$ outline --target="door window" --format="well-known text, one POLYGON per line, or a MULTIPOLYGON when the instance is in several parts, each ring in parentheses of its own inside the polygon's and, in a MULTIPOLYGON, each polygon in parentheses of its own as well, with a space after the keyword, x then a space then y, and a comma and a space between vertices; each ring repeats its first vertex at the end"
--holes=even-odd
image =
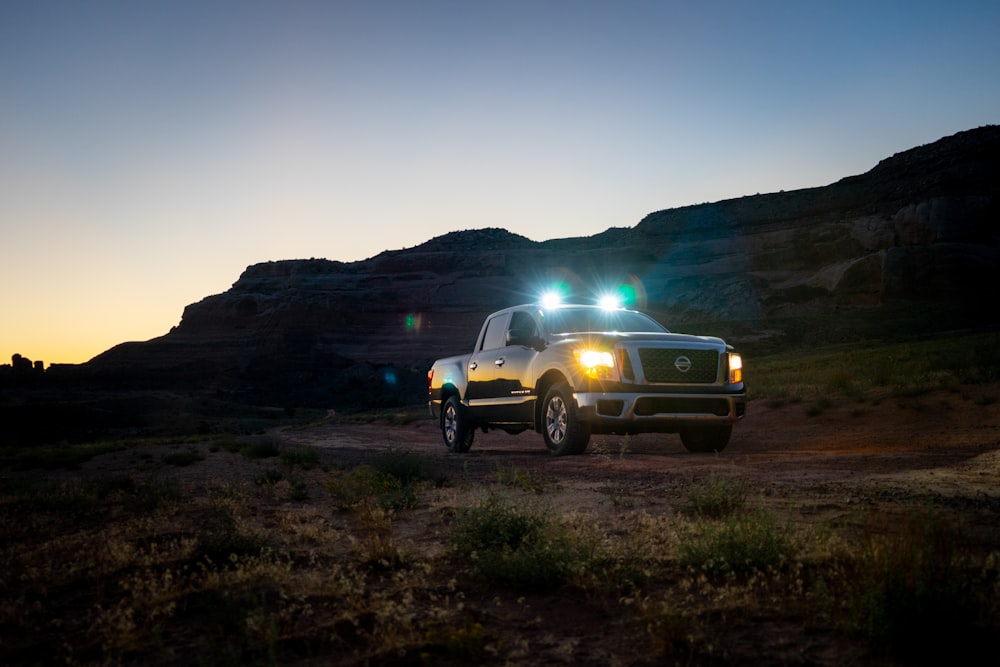
POLYGON ((538 336, 538 328, 536 322, 528 313, 521 311, 517 311, 512 314, 506 345, 516 345, 529 346, 532 339, 538 336))
POLYGON ((488 321, 482 344, 481 351, 486 351, 503 347, 505 346, 506 323, 509 316, 505 314, 493 318, 488 321))

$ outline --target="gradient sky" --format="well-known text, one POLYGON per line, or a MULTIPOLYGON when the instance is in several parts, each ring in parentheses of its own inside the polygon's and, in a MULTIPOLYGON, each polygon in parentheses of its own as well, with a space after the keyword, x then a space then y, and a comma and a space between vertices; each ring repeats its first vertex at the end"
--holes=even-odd
POLYGON ((868 170, 885 157, 963 130, 1000 122, 1000 2, 896 1, 507 1, 145 2, 10 0, 0 5, 0 364, 14 353, 45 362, 82 362, 121 342, 154 338, 179 323, 184 306, 229 288, 247 265, 263 261, 315 257, 352 261, 423 242, 450 231, 499 226, 536 240, 592 235, 611 227, 633 226, 650 211, 753 194, 824 185, 868 170))

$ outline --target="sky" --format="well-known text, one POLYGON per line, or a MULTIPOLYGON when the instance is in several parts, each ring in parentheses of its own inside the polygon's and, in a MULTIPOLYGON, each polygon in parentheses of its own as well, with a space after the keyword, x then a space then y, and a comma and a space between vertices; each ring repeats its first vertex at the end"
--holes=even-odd
POLYGON ((631 227, 652 211, 761 193, 820 186, 867 171, 885 157, 963 130, 1000 123, 1000 3, 989 1, 576 0, 434 1, 88 1, 4 0, 0 13, 0 364, 15 353, 47 363, 81 363, 119 343, 160 337, 179 322, 185 306, 228 289, 248 265, 273 260, 320 257, 349 262, 416 245, 451 231, 498 226, 537 241, 596 234, 610 227, 631 227))

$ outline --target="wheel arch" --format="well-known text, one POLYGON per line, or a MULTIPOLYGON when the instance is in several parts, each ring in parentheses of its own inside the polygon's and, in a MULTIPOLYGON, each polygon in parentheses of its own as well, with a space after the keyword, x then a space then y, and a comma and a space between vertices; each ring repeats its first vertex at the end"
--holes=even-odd
POLYGON ((535 391, 536 399, 533 414, 535 431, 541 433, 543 426, 542 410, 545 396, 551 387, 560 382, 569 382, 562 372, 553 369, 548 371, 541 376, 536 384, 535 391))
POLYGON ((457 386, 453 384, 446 384, 441 387, 440 394, 440 405, 442 408, 439 412, 439 425, 443 424, 444 416, 443 406, 450 397, 457 396, 461 402, 462 401, 460 392, 457 386))

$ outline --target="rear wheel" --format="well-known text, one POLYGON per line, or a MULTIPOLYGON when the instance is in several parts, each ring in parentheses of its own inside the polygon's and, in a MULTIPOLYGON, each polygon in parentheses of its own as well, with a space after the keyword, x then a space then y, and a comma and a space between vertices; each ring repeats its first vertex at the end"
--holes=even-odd
POLYGON ((547 447, 554 455, 580 454, 586 449, 590 438, 590 425, 577 418, 572 408, 572 392, 566 383, 562 382, 552 386, 546 394, 542 407, 543 436, 547 447))
POLYGON ((732 430, 732 424, 724 425, 708 425, 689 427, 679 432, 682 442, 688 451, 694 453, 703 453, 720 452, 727 446, 732 430))
POLYGON ((465 414, 465 409, 457 396, 451 396, 446 401, 442 410, 441 425, 444 443, 449 452, 462 453, 468 452, 473 442, 475 431, 471 427, 465 414))

